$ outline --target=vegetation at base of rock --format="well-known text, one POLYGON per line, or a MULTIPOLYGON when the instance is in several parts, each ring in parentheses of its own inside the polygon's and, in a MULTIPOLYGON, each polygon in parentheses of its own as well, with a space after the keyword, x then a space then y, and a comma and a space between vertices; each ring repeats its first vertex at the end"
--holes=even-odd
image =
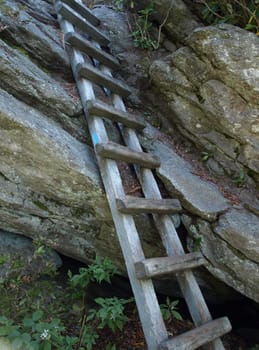
POLYGON ((151 35, 152 23, 150 20, 150 16, 154 11, 154 3, 152 0, 145 8, 139 11, 138 10, 138 14, 134 16, 134 29, 133 29, 131 34, 133 38, 134 45, 143 49, 157 48, 157 44, 156 41, 151 38, 151 35))
MULTIPOLYGON (((125 299, 114 296, 108 298, 98 297, 94 299, 94 305, 89 299, 89 287, 91 282, 100 284, 104 281, 110 283, 113 275, 117 273, 117 269, 109 259, 101 259, 97 256, 95 261, 87 267, 81 267, 76 275, 68 271, 68 279, 62 282, 66 286, 61 286, 57 279, 57 275, 53 275, 47 265, 48 278, 43 276, 35 281, 29 278, 17 276, 7 283, 0 283, 1 306, 0 329, 0 339, 7 339, 14 350, 53 350, 57 349, 68 350, 91 350, 98 346, 99 330, 107 329, 113 333, 123 331, 124 326, 128 323, 129 318, 125 312, 125 307, 134 302, 133 298, 125 299)), ((181 314, 177 310, 178 300, 172 302, 168 297, 165 304, 161 304, 161 311, 164 318, 169 324, 173 319, 182 320, 181 314)), ((38 244, 35 249, 36 255, 42 256, 47 248, 38 244)), ((104 350, 116 350, 116 345, 108 341, 104 350)))
POLYGON ((235 0, 225 1, 227 0, 209 1, 204 0, 200 2, 202 3, 201 12, 203 19, 209 24, 227 23, 236 25, 248 30, 252 31, 259 35, 259 0, 252 0, 248 1, 244 0, 235 0))
MULTIPOLYGON (((9 341, 14 350, 49 350, 53 349, 72 350, 91 350, 96 342, 99 336, 96 330, 107 327, 113 332, 117 330, 122 330, 128 319, 124 312, 124 306, 134 300, 132 299, 123 299, 115 297, 109 298, 95 298, 95 308, 88 309, 87 288, 91 282, 95 282, 100 283, 104 281, 111 283, 111 277, 118 271, 109 259, 101 259, 97 257, 93 263, 87 267, 80 269, 78 274, 73 275, 69 271, 68 293, 62 294, 63 290, 59 288, 53 291, 53 283, 52 279, 32 281, 29 279, 21 279, 20 276, 12 280, 9 285, 6 283, 0 285, 2 317, 0 317, 0 337, 6 337, 9 341), (76 322, 78 326, 71 336, 69 329, 70 325, 64 326, 67 316, 71 312, 71 318, 70 322, 76 322), (9 303, 11 298, 14 303, 9 303)), ((36 250, 37 255, 42 255, 45 249, 40 245, 36 250)), ((107 349, 116 349, 112 344, 107 344, 107 349)))
MULTIPOLYGON (((206 24, 212 24, 227 23, 236 25, 249 31, 252 31, 259 35, 259 0, 252 0, 248 1, 242 0, 230 0, 232 1, 220 0, 215 1, 213 0, 202 0, 193 5, 198 7, 202 18, 206 24)), ((152 35, 153 25, 151 18, 152 15, 155 11, 155 5, 154 0, 147 2, 145 7, 139 11, 135 11, 135 1, 133 0, 128 1, 122 0, 114 0, 113 4, 116 11, 123 11, 124 7, 133 10, 132 25, 130 25, 131 34, 135 46, 144 49, 158 49, 160 42, 160 37, 162 28, 166 24, 171 8, 169 7, 168 11, 158 30, 158 38, 154 39, 154 35, 152 35)))
POLYGON ((233 181, 236 185, 240 187, 240 186, 244 185, 247 179, 247 174, 245 170, 243 169, 241 169, 237 175, 233 177, 233 181))
POLYGON ((143 49, 158 49, 160 40, 161 30, 164 23, 160 26, 158 33, 158 38, 154 38, 154 36, 152 33, 153 29, 153 25, 151 19, 151 17, 154 12, 154 1, 152 0, 147 3, 145 7, 135 12, 135 1, 133 0, 128 1, 122 0, 114 0, 113 3, 116 11, 122 11, 124 7, 132 10, 132 18, 130 26, 131 35, 133 39, 134 46, 143 49))
POLYGON ((163 316, 163 318, 169 322, 169 323, 172 322, 173 319, 179 320, 183 320, 182 316, 181 315, 177 310, 177 305, 179 304, 179 300, 171 301, 169 297, 166 298, 166 303, 160 305, 161 312, 163 316))
POLYGON ((208 151, 202 151, 201 154, 201 160, 204 162, 208 161, 213 155, 213 153, 208 151))

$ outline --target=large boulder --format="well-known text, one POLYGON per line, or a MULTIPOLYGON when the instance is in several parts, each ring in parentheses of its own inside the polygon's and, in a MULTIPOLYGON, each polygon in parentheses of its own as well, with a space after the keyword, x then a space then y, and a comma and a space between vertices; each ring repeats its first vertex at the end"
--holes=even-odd
POLYGON ((212 225, 201 219, 191 219, 187 217, 183 217, 183 221, 190 234, 189 247, 191 250, 196 239, 201 238, 200 247, 201 251, 209 262, 208 268, 210 272, 236 290, 259 303, 259 292, 258 288, 259 278, 259 218, 256 216, 240 208, 231 210, 225 214, 221 215, 219 221, 212 225))
MULTIPOLYGON (((187 241, 187 247, 190 252, 200 250, 209 262, 207 268, 210 273, 226 284, 243 294, 258 302, 259 302, 259 291, 258 287, 259 277, 259 219, 257 215, 243 208, 242 204, 233 206, 232 202, 223 196, 216 185, 205 180, 194 174, 194 169, 192 165, 177 154, 170 145, 160 141, 156 131, 149 127, 142 139, 142 144, 148 151, 152 152, 162 160, 161 165, 156 171, 171 196, 179 198, 183 207, 183 212, 181 216, 181 221, 188 232, 187 241)), ((223 285, 215 285, 214 279, 200 271, 199 276, 202 286, 206 293, 207 298, 212 298, 214 285, 216 289, 215 300, 220 301, 228 296, 236 297, 223 285)), ((170 291, 171 287, 164 285, 164 290, 170 291)))
MULTIPOLYGON (((186 46, 180 48, 172 54, 163 59, 155 61, 151 66, 150 73, 152 84, 163 96, 170 112, 170 120, 184 136, 193 141, 219 163, 230 176, 235 177, 242 173, 249 174, 258 180, 259 166, 258 154, 259 148, 259 138, 258 134, 259 126, 258 115, 259 111, 258 100, 259 82, 258 78, 259 74, 259 43, 256 35, 230 25, 218 25, 218 26, 198 28, 191 33, 186 41, 186 46)), ((212 168, 214 163, 210 161, 212 168)))

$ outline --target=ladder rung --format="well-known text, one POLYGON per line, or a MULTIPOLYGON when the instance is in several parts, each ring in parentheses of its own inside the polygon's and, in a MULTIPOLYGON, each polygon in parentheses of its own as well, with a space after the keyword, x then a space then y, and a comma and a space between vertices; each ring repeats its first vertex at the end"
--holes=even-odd
POLYGON ((135 269, 136 275, 138 279, 151 278, 151 277, 162 276, 171 273, 175 273, 181 271, 198 267, 206 264, 206 260, 201 253, 198 252, 194 253, 190 253, 182 255, 176 256, 153 258, 148 259, 135 263, 135 269))
POLYGON ((182 209, 181 205, 178 199, 154 199, 142 198, 129 196, 123 199, 117 199, 117 207, 120 212, 130 214, 147 213, 170 214, 174 214, 179 213, 182 209))
POLYGON ((59 2, 56 5, 56 10, 62 17, 76 26, 83 31, 85 31, 90 37, 98 42, 102 45, 103 45, 107 46, 109 43, 109 39, 92 25, 92 24, 88 23, 83 17, 78 14, 72 9, 67 5, 59 2))
POLYGON ((123 97, 127 97, 131 92, 130 88, 124 83, 115 78, 104 73, 90 64, 89 64, 85 62, 77 65, 77 72, 79 76, 87 79, 97 84, 107 88, 111 90, 113 92, 123 97))
POLYGON ((64 3, 68 5, 76 11, 83 17, 92 24, 92 25, 97 26, 100 24, 100 20, 94 15, 92 13, 86 6, 73 0, 60 0, 64 3))
POLYGON ((227 317, 223 317, 218 319, 211 321, 197 328, 172 338, 162 343, 158 348, 160 350, 193 350, 218 338, 230 331, 231 331, 231 325, 227 317))
POLYGON ((155 168, 160 166, 160 160, 155 156, 147 153, 134 151, 126 147, 113 142, 109 142, 105 143, 100 143, 96 145, 96 151, 99 156, 116 160, 121 160, 129 163, 138 164, 146 168, 155 168))
POLYGON ((115 108, 99 100, 94 99, 96 100, 91 100, 87 101, 87 109, 91 115, 95 115, 100 117, 109 119, 116 122, 120 122, 127 126, 128 127, 141 130, 145 128, 145 122, 141 120, 139 120, 133 115, 115 108))
POLYGON ((97 60, 108 67, 115 69, 119 67, 119 62, 111 55, 107 53, 103 50, 95 46, 88 40, 83 37, 78 33, 74 32, 68 32, 65 36, 65 42, 71 44, 74 48, 79 50, 84 53, 97 60))

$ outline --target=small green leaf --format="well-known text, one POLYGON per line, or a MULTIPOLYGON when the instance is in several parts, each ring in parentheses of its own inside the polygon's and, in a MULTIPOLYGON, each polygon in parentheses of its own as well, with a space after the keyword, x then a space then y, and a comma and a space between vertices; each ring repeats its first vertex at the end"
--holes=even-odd
POLYGON ((34 321, 38 321, 42 318, 43 314, 44 313, 40 310, 38 310, 34 312, 32 316, 32 320, 34 321))
POLYGON ((178 312, 174 310, 173 309, 172 313, 175 319, 178 320, 183 320, 183 319, 179 312, 178 312))
POLYGON ((23 326, 27 328, 31 328, 33 326, 34 322, 31 318, 24 318, 22 322, 23 326))

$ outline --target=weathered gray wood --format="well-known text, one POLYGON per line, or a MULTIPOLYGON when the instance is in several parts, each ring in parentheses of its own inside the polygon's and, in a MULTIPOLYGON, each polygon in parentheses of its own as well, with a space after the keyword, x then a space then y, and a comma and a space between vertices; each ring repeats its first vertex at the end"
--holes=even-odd
POLYGON ((84 31, 93 39, 98 42, 102 45, 107 46, 109 43, 109 39, 102 33, 98 30, 91 24, 67 5, 59 2, 58 1, 55 7, 57 12, 66 20, 70 22, 77 27, 83 31, 84 31))
MULTIPOLYGON (((124 257, 129 277, 134 294, 145 336, 149 350, 157 350, 160 343, 164 340, 168 338, 168 336, 160 310, 160 309, 151 279, 143 281, 136 279, 134 267, 134 263, 144 258, 144 256, 136 227, 132 217, 118 212, 115 198, 121 198, 125 196, 118 168, 115 161, 107 159, 103 159, 97 156, 98 161, 100 166, 100 170, 114 222, 124 257)), ((76 70, 76 66, 84 60, 80 52, 72 49, 71 56, 71 63, 81 98, 83 106, 86 106, 86 101, 91 100, 95 98, 93 87, 91 83, 87 80, 77 78, 76 70)), ((100 140, 105 143, 108 139, 104 124, 101 118, 93 117, 88 113, 86 108, 84 108, 86 117, 93 143, 94 144, 100 140)), ((59 21, 64 34, 73 30, 72 25, 58 16, 59 21)), ((110 238, 115 240, 115 237, 110 238)))
POLYGON ((163 257, 146 259, 135 264, 135 269, 137 278, 141 279, 162 276, 164 275, 198 267, 206 264, 206 259, 201 255, 203 254, 196 252, 198 253, 192 253, 171 257, 163 257))
POLYGON ((110 141, 106 143, 100 143, 96 144, 96 152, 99 156, 115 160, 121 160, 129 163, 142 165, 142 167, 154 169, 153 168, 159 167, 161 161, 156 157, 148 153, 140 152, 133 151, 127 147, 118 144, 110 141))
MULTIPOLYGON (((212 318, 205 301, 198 284, 192 272, 187 270, 176 274, 177 279, 193 320, 196 326, 199 326, 213 319, 212 318)), ((162 215, 153 214, 154 221, 162 239, 163 244, 167 252, 168 256, 172 256, 185 253, 172 221, 170 217, 166 215, 160 216, 162 215)), ((152 172, 148 169, 139 169, 136 167, 135 169, 140 182, 141 183, 143 192, 146 198, 161 198, 161 194, 157 183, 152 172)), ((134 130, 121 128, 121 130, 125 143, 131 148, 140 152, 142 149, 137 136, 134 130)), ((203 345, 203 350, 225 350, 225 349, 220 338, 214 340, 209 344, 203 345)), ((115 95, 113 98, 114 107, 125 111, 125 106, 120 96, 115 95)))
MULTIPOLYGON (((132 287, 135 297, 149 350, 157 350, 160 343, 167 338, 167 333, 161 315, 153 286, 150 280, 140 280, 136 279, 134 267, 134 263, 143 259, 144 257, 136 228, 133 219, 130 215, 120 214, 117 209, 115 198, 123 198, 125 195, 116 163, 114 161, 101 158, 97 156, 102 176, 115 225, 122 249, 132 287)), ((84 107, 87 101, 95 98, 91 82, 84 79, 77 79, 76 66, 84 61, 83 56, 77 51, 72 49, 71 58, 72 67, 77 83, 83 105, 84 107)), ((101 119, 96 117, 92 117, 88 112, 86 116, 94 145, 97 141, 107 142, 108 138, 104 125, 101 119)), ((210 314, 204 307, 202 299, 198 296, 197 301, 194 303, 192 298, 193 307, 189 307, 197 325, 199 321, 203 322, 211 318, 210 314)), ((196 295, 195 279, 191 273, 183 273, 182 279, 178 276, 181 283, 181 287, 185 296, 187 303, 190 292, 194 286, 195 292, 190 296, 196 295)), ((148 182, 145 177, 151 178, 149 193, 145 195, 153 199, 155 194, 159 199, 160 193, 156 191, 156 187, 152 186, 153 176, 152 172, 145 168, 142 184, 146 192, 148 182)), ((59 21, 64 34, 73 30, 72 25, 58 16, 59 21)), ((125 107, 122 100, 119 96, 114 95, 114 107, 125 111, 125 107)), ((136 141, 136 151, 142 151, 135 133, 129 128, 130 134, 129 141, 136 141)), ((213 350, 225 350, 219 338, 211 343, 213 350)), ((168 225, 167 216, 161 216, 167 219, 162 221, 167 230, 175 227, 168 225)), ((172 240, 166 241, 167 233, 163 238, 164 226, 162 229, 162 237, 165 244, 170 245, 172 240)), ((176 250, 182 252, 176 241, 176 250)))
POLYGON ((75 1, 76 0, 60 0, 64 3, 68 5, 73 9, 76 11, 89 22, 93 25, 96 26, 97 26, 100 24, 100 20, 84 5, 75 1))
POLYGON ((105 74, 100 70, 92 66, 91 64, 85 62, 83 63, 78 64, 77 68, 77 72, 78 76, 89 80, 97 84, 107 88, 112 91, 112 92, 120 95, 124 97, 126 97, 131 94, 131 90, 128 85, 121 81, 105 74))
POLYGON ((138 119, 133 115, 114 108, 114 107, 107 104, 99 100, 89 100, 91 101, 87 101, 87 109, 91 115, 93 115, 109 119, 110 120, 123 123, 125 126, 139 130, 141 130, 145 128, 145 122, 142 120, 138 119))
POLYGON ((164 342, 159 346, 158 350, 193 350, 205 344, 210 342, 215 339, 231 331, 231 325, 227 317, 223 317, 212 321, 211 321, 203 325, 198 328, 189 331, 164 342))
POLYGON ((117 59, 103 50, 99 48, 94 45, 90 41, 83 37, 78 33, 72 32, 70 32, 65 35, 65 42, 69 43, 71 45, 76 49, 77 49, 91 57, 97 60, 101 63, 113 69, 117 69, 119 67, 119 63, 117 59))
POLYGON ((122 213, 132 214, 145 213, 173 214, 179 213, 182 209, 181 205, 178 199, 152 199, 142 198, 129 196, 122 199, 117 199, 117 204, 118 210, 122 213))

